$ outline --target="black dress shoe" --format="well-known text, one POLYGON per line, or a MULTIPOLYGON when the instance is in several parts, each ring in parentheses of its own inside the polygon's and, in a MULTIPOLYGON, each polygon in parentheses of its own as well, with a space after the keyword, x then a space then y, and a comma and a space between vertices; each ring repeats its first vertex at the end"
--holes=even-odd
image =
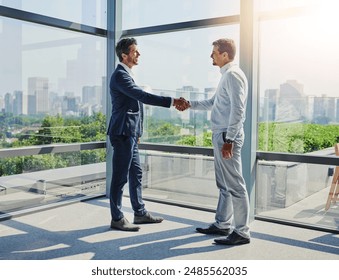
POLYGON ((213 224, 206 228, 196 228, 196 231, 200 233, 207 234, 213 234, 227 236, 229 233, 230 229, 221 229, 217 227, 213 224))
POLYGON ((225 245, 237 245, 246 244, 250 243, 250 238, 246 238, 241 236, 234 231, 227 237, 225 238, 214 239, 215 243, 225 245))

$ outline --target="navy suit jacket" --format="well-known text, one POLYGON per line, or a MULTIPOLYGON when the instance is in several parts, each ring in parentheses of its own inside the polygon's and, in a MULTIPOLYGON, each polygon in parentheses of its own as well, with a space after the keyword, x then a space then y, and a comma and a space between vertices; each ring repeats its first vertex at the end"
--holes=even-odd
POLYGON ((133 79, 120 63, 111 76, 110 85, 110 91, 112 106, 112 113, 107 132, 107 134, 111 136, 116 135, 120 135, 141 137, 142 133, 143 117, 143 103, 156 106, 167 107, 171 107, 171 98, 156 95, 146 92, 136 85, 133 79))

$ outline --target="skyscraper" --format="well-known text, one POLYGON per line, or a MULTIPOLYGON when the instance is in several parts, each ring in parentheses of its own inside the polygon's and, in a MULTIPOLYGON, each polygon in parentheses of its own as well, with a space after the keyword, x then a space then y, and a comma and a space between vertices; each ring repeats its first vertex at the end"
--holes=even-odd
POLYGON ((263 113, 262 120, 265 121, 269 121, 269 122, 277 120, 276 119, 276 108, 278 101, 279 94, 279 90, 277 89, 266 89, 265 92, 264 105, 262 115, 263 113))
POLYGON ((295 121, 299 122, 304 120, 306 115, 307 99, 304 93, 303 85, 299 83, 295 80, 289 80, 285 83, 280 85, 280 90, 276 113, 276 121, 282 122, 280 121, 288 122, 295 121))
POLYGON ((6 93, 4 98, 5 106, 5 112, 8 113, 13 113, 13 98, 12 94, 8 93, 6 93))
POLYGON ((32 78, 28 78, 28 114, 45 114, 49 113, 49 101, 48 82, 48 78, 38 77, 30 77, 32 78))
POLYGON ((13 108, 13 113, 14 115, 18 115, 27 114, 27 100, 24 95, 22 91, 14 91, 13 108))

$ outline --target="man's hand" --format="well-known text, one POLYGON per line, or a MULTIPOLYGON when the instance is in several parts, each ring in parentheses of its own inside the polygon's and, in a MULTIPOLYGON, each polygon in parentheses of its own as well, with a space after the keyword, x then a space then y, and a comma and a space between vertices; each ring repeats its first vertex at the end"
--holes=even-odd
POLYGON ((222 147, 222 150, 221 150, 223 158, 228 159, 232 158, 233 154, 233 143, 224 143, 222 147))
POLYGON ((180 99, 175 98, 174 101, 174 105, 177 110, 182 111, 183 111, 189 108, 190 107, 190 103, 182 97, 178 98, 180 99))

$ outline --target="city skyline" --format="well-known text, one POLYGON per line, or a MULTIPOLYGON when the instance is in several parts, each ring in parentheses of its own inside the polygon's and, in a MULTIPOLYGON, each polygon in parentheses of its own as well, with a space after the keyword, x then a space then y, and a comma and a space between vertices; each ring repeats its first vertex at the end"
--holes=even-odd
MULTIPOLYGON (((206 88, 207 89, 215 88, 217 87, 206 87, 202 88, 202 89, 197 87, 193 84, 184 84, 175 89, 167 89, 153 88, 148 85, 139 85, 147 91, 151 92, 154 90, 172 91, 176 91, 181 88, 183 89, 187 87, 189 87, 194 88, 197 93, 204 93, 206 88)), ((23 92, 24 95, 31 95, 29 94, 29 90, 27 87, 27 90, 17 89, 12 90, 14 91, 6 91, 0 92, 0 96, 3 97, 8 93, 12 94, 18 91, 23 92)), ((264 91, 268 90, 279 89, 280 86, 285 83, 289 81, 294 81, 299 84, 299 81, 295 79, 288 79, 283 82, 280 83, 277 87, 269 88, 265 89, 264 91)), ((75 92, 70 91, 66 91, 62 93, 57 92, 53 90, 51 90, 48 92, 57 93, 59 97, 60 96, 71 94, 75 94, 75 92)), ((327 93, 316 95, 307 95, 304 91, 303 94, 312 97, 334 97, 339 98, 339 96, 332 96, 325 94, 327 93)), ((82 88, 102 86, 103 85, 93 84, 92 85, 88 84, 81 87, 82 88)), ((48 80, 48 77, 29 77, 28 80, 33 79, 44 79, 48 80)), ((106 79, 105 75, 104 77, 103 75, 102 79, 106 79)), ((48 88, 50 88, 50 83, 48 83, 48 88)), ((76 96, 81 96, 82 94, 80 94, 76 96)), ((261 96, 262 99, 265 96, 261 96)), ((82 93, 82 89, 81 92, 82 93)))
MULTIPOLYGON (((47 78, 30 77, 29 83, 28 96, 21 91, 15 91, 12 93, 6 93, 4 97, 0 96, 0 111, 7 113, 13 113, 13 115, 51 115, 76 116, 91 115, 97 112, 103 112, 105 115, 106 99, 105 77, 102 78, 102 86, 83 86, 81 96, 77 96, 72 92, 66 92, 64 95, 49 91, 47 78)), ((304 85, 295 80, 287 80, 277 89, 266 89, 265 94, 261 99, 259 110, 259 121, 298 122, 311 121, 327 123, 330 122, 339 122, 339 97, 334 97, 323 95, 319 97, 315 96, 307 96, 304 92, 304 85)), ((210 98, 214 95, 215 88, 205 88, 203 92, 193 86, 187 85, 172 91, 159 89, 152 89, 147 86, 142 87, 146 90, 159 95, 171 96, 176 98, 181 96, 189 100, 198 100, 210 98)), ((191 122, 194 114, 184 112, 179 116, 184 122, 191 122)), ((153 108, 149 108, 150 115, 157 111, 153 108)), ((167 116, 161 116, 161 111, 156 115, 161 119, 167 116)), ((208 112, 204 118, 207 120, 210 115, 208 112)))

